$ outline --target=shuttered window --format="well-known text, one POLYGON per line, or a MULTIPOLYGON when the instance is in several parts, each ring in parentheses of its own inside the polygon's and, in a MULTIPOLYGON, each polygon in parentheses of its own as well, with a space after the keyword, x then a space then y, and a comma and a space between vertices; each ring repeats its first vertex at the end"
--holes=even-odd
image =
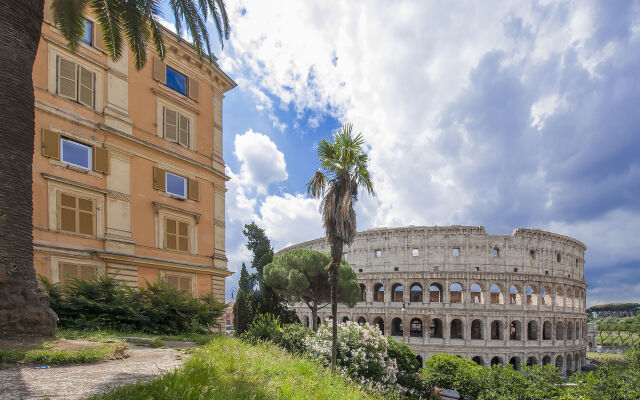
POLYGON ((87 169, 92 169, 92 146, 85 145, 81 143, 64 138, 62 138, 60 147, 61 151, 60 157, 61 161, 80 167, 87 169))
POLYGON ((177 111, 163 106, 164 122, 164 137, 168 140, 179 144, 186 147, 190 147, 190 118, 177 111))
POLYGON ((95 73, 72 61, 57 56, 57 67, 56 71, 57 85, 57 94, 63 97, 71 99, 89 107, 94 109, 95 103, 95 73))
POLYGON ((183 292, 187 293, 192 294, 192 278, 183 276, 167 274, 166 277, 167 283, 171 286, 183 292))
POLYGON ((171 250, 175 250, 187 252, 189 251, 189 224, 187 223, 168 218, 165 219, 165 248, 171 250))
POLYGON ((61 282, 73 281, 74 278, 79 278, 86 281, 95 281, 97 276, 98 270, 97 266, 91 265, 77 264, 73 263, 59 262, 59 278, 61 282))
POLYGON ((65 193, 61 193, 59 207, 59 229, 64 232, 77 233, 89 235, 95 235, 95 205, 93 200, 65 193))

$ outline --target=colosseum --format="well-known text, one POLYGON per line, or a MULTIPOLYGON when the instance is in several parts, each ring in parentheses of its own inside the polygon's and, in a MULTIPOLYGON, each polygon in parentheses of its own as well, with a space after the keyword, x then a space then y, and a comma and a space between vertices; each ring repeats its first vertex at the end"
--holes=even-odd
MULTIPOLYGON (((446 352, 470 359, 483 366, 511 363, 518 370, 521 364, 554 364, 566 374, 580 369, 585 364, 587 322, 585 294, 587 285, 584 278, 584 253, 587 246, 573 238, 536 229, 516 228, 511 235, 488 235, 483 226, 462 226, 432 227, 410 226, 399 228, 378 228, 359 232, 351 246, 345 247, 343 256, 355 271, 362 290, 361 300, 352 309, 339 305, 338 316, 343 321, 367 322, 378 327, 382 332, 410 345, 421 361, 433 354, 446 352)), ((299 248, 330 252, 326 237, 289 246, 276 254, 299 248)), ((294 309, 303 323, 309 327, 310 311, 305 305, 295 305, 294 309)), ((330 306, 318 313, 322 321, 330 317, 330 306)))

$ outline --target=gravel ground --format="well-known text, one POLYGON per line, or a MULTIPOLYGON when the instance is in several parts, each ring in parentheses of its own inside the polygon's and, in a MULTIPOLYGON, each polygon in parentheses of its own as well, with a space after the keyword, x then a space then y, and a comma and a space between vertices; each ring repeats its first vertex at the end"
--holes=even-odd
POLYGON ((28 367, 16 367, 0 370, 0 400, 52 399, 82 399, 94 394, 102 393, 120 385, 148 379, 180 366, 186 358, 185 354, 171 348, 161 349, 156 349, 131 345, 129 352, 131 357, 121 360, 113 360, 92 364, 60 366, 52 366, 48 369, 36 369, 32 366, 28 367))

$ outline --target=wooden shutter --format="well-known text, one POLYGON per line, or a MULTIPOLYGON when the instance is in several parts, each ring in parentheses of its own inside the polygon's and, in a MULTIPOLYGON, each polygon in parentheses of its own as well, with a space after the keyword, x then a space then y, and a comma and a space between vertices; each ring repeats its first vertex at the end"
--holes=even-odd
POLYGON ((199 182, 195 179, 188 179, 188 199, 196 201, 199 201, 199 182))
POLYGON ((73 277, 77 277, 78 275, 77 266, 76 264, 68 263, 59 263, 59 277, 61 282, 69 281, 73 281, 73 277))
POLYGON ((178 112, 179 122, 178 143, 186 147, 189 147, 189 119, 185 116, 179 113, 178 112))
POLYGON ((184 222, 178 222, 178 250, 188 252, 189 250, 189 225, 184 222))
POLYGON ((84 234, 90 235, 94 235, 94 208, 93 201, 89 199, 78 198, 78 232, 84 234))
POLYGON ((165 224, 165 248, 175 250, 178 248, 177 229, 177 221, 167 218, 165 224))
POLYGON ((61 193, 60 195, 59 218, 60 216, 59 224, 59 228, 61 231, 72 232, 77 232, 77 209, 77 203, 76 205, 77 197, 63 193, 61 193))
POLYGON ((104 41, 104 36, 103 31, 98 22, 97 21, 94 25, 95 34, 94 47, 106 53, 106 49, 104 41))
POLYGON ((154 166, 153 169, 153 185, 154 189, 165 191, 166 189, 166 179, 165 170, 159 168, 154 166))
POLYGON ((182 291, 189 293, 191 293, 191 278, 187 277, 180 277, 179 280, 179 289, 182 291))
POLYGON ((198 101, 199 99, 199 83, 196 79, 189 77, 188 84, 188 97, 194 100, 198 101))
POLYGON ((166 83, 166 65, 159 57, 155 56, 153 59, 153 79, 162 83, 166 83))
POLYGON ((108 157, 109 151, 101 147, 94 146, 92 151, 93 159, 93 169, 97 172, 101 172, 107 174, 109 173, 109 155, 108 157))
POLYGON ((167 281, 168 285, 177 289, 178 289, 179 282, 179 278, 177 276, 171 275, 167 275, 167 281))
POLYGON ((77 65, 73 62, 60 57, 58 57, 57 70, 57 93, 61 96, 76 100, 77 96, 77 65))
POLYGON ((176 111, 163 107, 164 111, 164 137, 168 140, 176 142, 178 141, 178 114, 176 111))
POLYGON ((89 265, 79 265, 79 277, 84 280, 87 281, 96 281, 97 269, 95 266, 89 265))
POLYGON ((53 158, 59 160, 60 158, 60 138, 58 133, 56 132, 45 129, 43 129, 42 134, 42 156, 53 158))
POLYGON ((92 108, 94 107, 95 83, 95 74, 91 72, 83 67, 79 67, 79 88, 78 101, 82 104, 92 108))

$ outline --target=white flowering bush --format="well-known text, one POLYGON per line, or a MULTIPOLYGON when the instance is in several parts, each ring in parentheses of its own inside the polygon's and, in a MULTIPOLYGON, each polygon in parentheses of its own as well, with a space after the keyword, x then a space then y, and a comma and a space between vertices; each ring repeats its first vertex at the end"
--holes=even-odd
MULTIPOLYGON (((387 387, 396 383, 396 376, 398 371, 395 359, 389 357, 388 351, 389 345, 387 340, 376 327, 366 324, 362 325, 352 322, 338 323, 337 367, 352 379, 362 384, 387 387)), ((332 330, 331 321, 329 323, 321 326, 316 335, 310 335, 304 339, 305 348, 308 355, 323 362, 328 365, 331 359, 332 330)))

